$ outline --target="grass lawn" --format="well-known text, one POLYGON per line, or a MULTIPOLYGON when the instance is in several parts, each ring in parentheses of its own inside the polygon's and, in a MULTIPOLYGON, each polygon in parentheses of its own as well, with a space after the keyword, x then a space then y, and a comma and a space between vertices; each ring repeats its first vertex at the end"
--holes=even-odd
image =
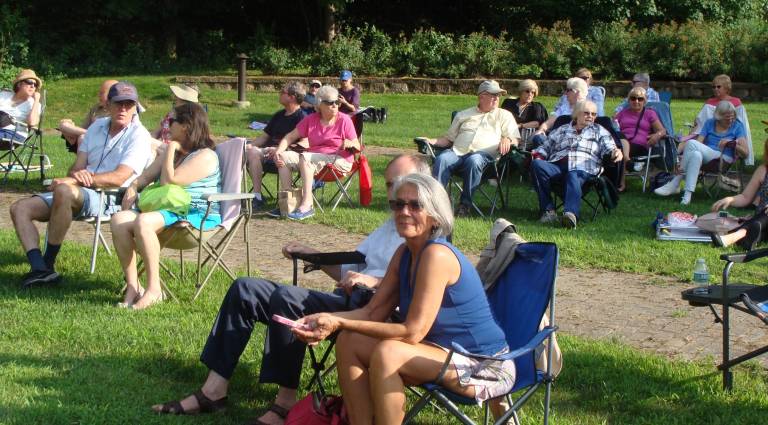
MULTIPOLYGON (((229 282, 225 275, 218 275, 196 303, 190 303, 190 284, 178 291, 183 300, 136 314, 113 308, 122 280, 116 258, 101 257, 99 274, 87 275, 88 248, 71 243, 62 251, 59 267, 67 279, 61 287, 22 291, 15 283, 28 266, 12 231, 0 230, 0 413, 1 424, 202 423, 241 423, 271 402, 274 389, 256 384, 264 328, 258 327, 233 380, 231 408, 224 414, 194 418, 158 417, 148 410, 149 405, 190 393, 203 381, 205 369, 197 360, 213 318, 229 282)), ((594 341, 562 335, 566 366, 555 386, 553 420, 561 424, 754 423, 761 421, 768 406, 764 371, 754 363, 736 369, 736 391, 727 395, 720 390, 720 376, 713 373, 712 362, 680 362, 639 352, 614 341, 594 341)), ((526 239, 557 242, 561 250, 561 264, 569 266, 662 274, 689 280, 695 258, 706 257, 713 277, 719 275, 719 250, 700 244, 655 241, 649 226, 657 211, 679 210, 678 200, 640 193, 639 182, 634 178, 616 210, 570 232, 537 224, 537 199, 524 183, 510 185, 510 207, 498 214, 515 222, 526 239)), ((385 125, 367 124, 364 138, 369 145, 411 148, 414 135, 437 136, 447 129, 450 112, 473 104, 473 96, 403 95, 363 95, 364 103, 389 107, 389 120, 385 125)), ((276 93, 248 94, 253 107, 242 111, 227 105, 237 93, 203 89, 203 101, 208 105, 215 134, 256 135, 244 126, 251 120, 265 121, 277 108, 276 93)), ((48 82, 49 108, 44 127, 53 128, 61 117, 80 118, 94 100, 101 78, 87 78, 48 82)), ((386 218, 382 170, 388 158, 376 157, 370 159, 376 177, 372 209, 340 209, 317 215, 314 221, 354 231, 369 232, 386 218)), ((151 130, 171 106, 167 77, 127 77, 136 83, 147 112, 141 119, 151 130)), ((489 221, 477 219, 459 219, 454 239, 462 250, 478 252, 486 242, 489 221)), ((54 165, 51 175, 64 175, 73 158, 56 135, 44 138, 54 165)), ((768 103, 747 104, 758 158, 762 155, 763 128, 757 123, 768 114, 768 103)), ((692 119, 700 105, 699 101, 674 101, 672 106, 676 124, 692 119)), ((737 268, 735 275, 751 282, 764 281, 768 276, 762 263, 737 268)), ((703 214, 713 201, 698 191, 687 211, 703 214)), ((529 407, 524 412, 524 424, 540 419, 538 409, 529 407)), ((443 416, 432 412, 422 417, 423 423, 447 423, 443 416)), ((14 175, 12 190, 31 190, 39 187, 23 187, 14 175)), ((611 110, 620 99, 608 99, 605 110, 611 110)), ((555 98, 542 98, 549 108, 555 98)))

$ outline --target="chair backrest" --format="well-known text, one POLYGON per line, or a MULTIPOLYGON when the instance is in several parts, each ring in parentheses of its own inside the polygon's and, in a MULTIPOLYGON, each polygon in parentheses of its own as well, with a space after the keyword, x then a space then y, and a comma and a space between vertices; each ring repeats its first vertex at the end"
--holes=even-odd
POLYGON ((659 117, 660 120, 664 128, 669 136, 674 137, 675 133, 673 124, 671 111, 669 103, 665 103, 663 100, 659 102, 648 102, 646 107, 655 111, 659 117))
POLYGON ((355 114, 351 116, 351 117, 358 139, 362 146, 363 142, 362 140, 363 138, 363 133, 364 121, 362 115, 363 114, 355 114))
POLYGON ((658 91, 660 102, 666 103, 667 105, 671 104, 672 96, 672 92, 670 91, 665 90, 663 91, 658 91))
MULTIPOLYGON (((547 307, 550 308, 550 324, 554 325, 554 291, 558 262, 558 252, 556 244, 532 242, 518 245, 514 259, 487 293, 488 299, 495 318, 503 330, 510 350, 514 350, 528 343, 538 332, 539 325, 547 307)), ((515 389, 524 388, 536 382, 535 358, 533 353, 515 359, 517 371, 515 389)))
MULTIPOLYGON (((240 193, 243 189, 243 181, 245 162, 245 157, 244 153, 246 138, 233 138, 217 145, 216 150, 219 160, 222 182, 222 193, 240 193)), ((228 229, 232 222, 239 216, 241 208, 241 200, 232 200, 220 202, 220 212, 222 219, 222 226, 228 229)))

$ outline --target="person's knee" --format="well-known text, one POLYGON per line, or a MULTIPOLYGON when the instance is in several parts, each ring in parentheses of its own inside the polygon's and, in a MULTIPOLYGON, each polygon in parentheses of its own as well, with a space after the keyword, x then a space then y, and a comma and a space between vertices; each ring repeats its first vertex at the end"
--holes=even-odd
POLYGON ((466 160, 467 167, 473 169, 477 171, 482 171, 489 162, 489 161, 484 155, 476 154, 471 154, 466 160))
POLYGON ((54 204, 71 204, 77 197, 79 193, 79 187, 74 185, 68 184, 59 184, 54 187, 53 192, 53 200, 54 204))
POLYGON ((156 224, 150 214, 139 214, 136 218, 134 227, 136 235, 147 232, 155 233, 155 228, 156 224))

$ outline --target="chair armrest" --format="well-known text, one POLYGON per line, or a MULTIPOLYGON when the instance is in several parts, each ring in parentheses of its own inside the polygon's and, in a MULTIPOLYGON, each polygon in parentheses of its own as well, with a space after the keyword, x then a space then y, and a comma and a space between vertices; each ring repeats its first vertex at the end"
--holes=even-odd
POLYGON ((745 253, 729 254, 723 254, 720 256, 721 260, 737 263, 746 263, 756 259, 762 258, 768 256, 768 248, 764 248, 758 250, 750 251, 745 253))
POLYGON ((517 358, 533 351, 547 338, 555 332, 559 328, 556 326, 547 326, 536 334, 527 344, 522 347, 498 356, 489 356, 470 353, 459 344, 455 342, 452 343, 453 350, 458 353, 468 357, 490 360, 508 360, 517 358))
POLYGON ((418 152, 432 157, 436 157, 440 153, 448 148, 447 147, 431 145, 432 144, 427 143, 425 139, 420 137, 416 137, 418 138, 414 138, 414 142, 417 146, 418 152))
POLYGON ((213 193, 211 194, 206 194, 202 196, 202 199, 209 202, 217 202, 222 201, 237 200, 252 199, 255 197, 254 193, 213 193))
POLYGON ((365 255, 357 251, 353 251, 351 252, 337 252, 315 253, 293 253, 292 256, 303 261, 317 265, 331 265, 354 264, 361 264, 365 263, 365 255))
POLYGON ((98 193, 102 192, 108 195, 116 195, 121 194, 125 192, 127 188, 123 187, 102 187, 100 188, 93 188, 94 191, 98 193))

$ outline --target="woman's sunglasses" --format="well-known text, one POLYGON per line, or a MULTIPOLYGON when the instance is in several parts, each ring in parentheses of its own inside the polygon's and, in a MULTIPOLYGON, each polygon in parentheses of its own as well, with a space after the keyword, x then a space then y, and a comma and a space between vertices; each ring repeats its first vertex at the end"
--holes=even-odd
POLYGON ((645 98, 643 97, 630 96, 629 99, 631 101, 645 102, 645 98))
POLYGON ((392 211, 402 211, 407 205, 411 211, 420 211, 423 207, 421 203, 417 200, 406 201, 404 200, 399 199, 395 200, 389 200, 389 206, 392 211))
POLYGON ((340 101, 336 100, 337 101, 332 101, 322 100, 321 103, 331 106, 332 105, 336 105, 336 106, 340 105, 340 101))
POLYGON ((29 79, 27 80, 26 80, 21 81, 25 84, 29 85, 33 87, 37 87, 37 83, 35 80, 29 79))

